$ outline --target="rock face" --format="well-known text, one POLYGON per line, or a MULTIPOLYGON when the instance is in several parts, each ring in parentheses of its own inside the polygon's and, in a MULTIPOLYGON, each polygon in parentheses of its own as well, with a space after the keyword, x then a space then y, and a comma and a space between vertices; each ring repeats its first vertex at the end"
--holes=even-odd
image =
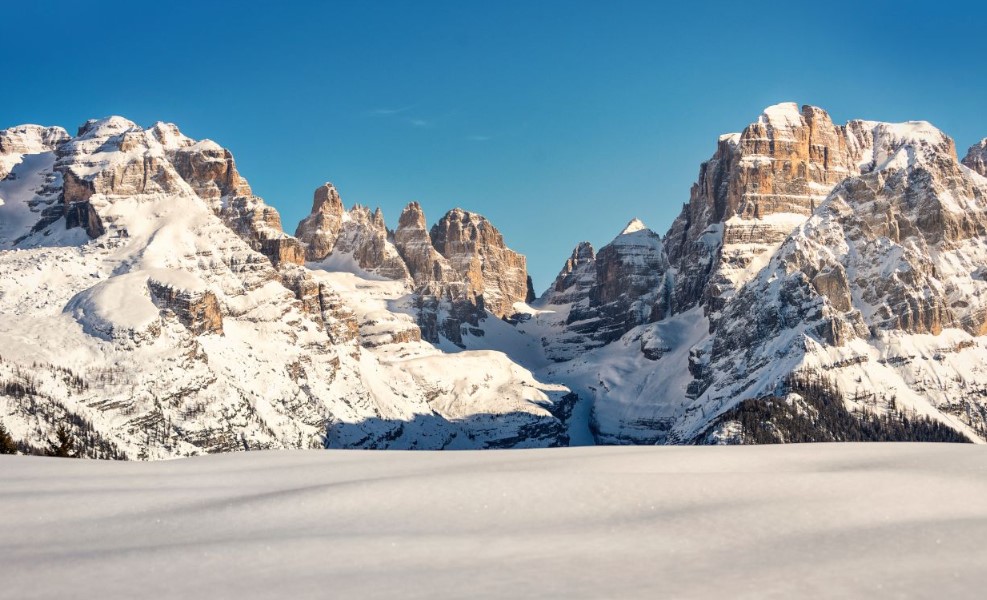
POLYGON ((407 266, 416 286, 421 287, 436 284, 459 283, 447 259, 438 252, 432 244, 423 210, 417 202, 411 202, 403 209, 394 237, 396 248, 407 266))
POLYGON ((669 310, 677 313, 706 302, 713 311, 720 306, 720 299, 730 295, 760 266, 760 257, 772 250, 823 201, 833 187, 848 176, 857 173, 871 143, 866 124, 858 121, 835 127, 826 111, 806 105, 800 110, 793 102, 768 107, 761 116, 741 133, 721 136, 714 156, 702 165, 697 183, 693 185, 689 201, 668 232, 666 243, 669 259, 678 272, 669 310))
POLYGON ((6 178, 15 164, 20 161, 22 155, 35 154, 40 154, 54 151, 56 147, 71 138, 66 130, 60 127, 44 127, 36 125, 23 125, 0 131, 0 180, 6 178))
POLYGON ((528 295, 528 282, 525 257, 507 248, 500 232, 484 217, 457 208, 447 212, 431 230, 430 235, 432 244, 439 254, 445 257, 458 279, 466 284, 467 294, 482 296, 484 308, 499 318, 514 314, 514 304, 527 301, 528 295))
POLYGON ((167 283, 149 279, 148 285, 153 300, 163 308, 173 312, 177 317, 193 334, 198 335, 209 333, 223 334, 221 311, 218 300, 214 293, 208 290, 186 290, 175 287, 167 283))
POLYGON ((963 160, 963 164, 983 176, 987 177, 987 137, 978 143, 970 147, 966 156, 963 160))
POLYGON ((355 263, 362 269, 389 279, 405 280, 411 277, 408 269, 395 247, 392 234, 386 227, 382 213, 378 207, 373 213, 366 207, 356 205, 346 214, 332 252, 346 256, 351 256, 355 263))
POLYGON ((312 210, 310 215, 301 221, 296 229, 295 236, 306 246, 305 255, 308 260, 316 261, 325 259, 332 251, 342 226, 345 210, 337 190, 331 183, 326 183, 315 190, 312 210))
POLYGON ((172 195, 191 193, 204 200, 213 211, 256 250, 265 255, 276 265, 302 262, 302 248, 295 239, 284 234, 278 212, 253 195, 247 182, 238 175, 231 153, 210 141, 196 142, 182 135, 173 124, 158 123, 146 130, 123 118, 113 117, 99 120, 90 120, 79 129, 78 136, 58 145, 53 171, 62 177, 59 206, 50 206, 50 221, 63 215, 68 215, 68 225, 83 227, 91 237, 99 237, 109 230, 109 224, 103 222, 98 211, 90 209, 93 196, 103 203, 107 198, 154 194, 172 195))
POLYGON ((580 242, 576 247, 551 286, 543 296, 543 303, 551 305, 572 304, 589 297, 590 290, 596 281, 595 250, 589 242, 580 242))
POLYGON ((296 230, 296 236, 305 247, 305 258, 311 261, 324 261, 330 254, 351 259, 362 270, 391 279, 408 279, 409 272, 393 243, 392 234, 387 230, 380 208, 372 213, 368 208, 357 205, 347 212, 344 208, 339 193, 330 182, 315 190, 311 214, 300 222, 296 230))
POLYGON ((472 281, 465 280, 453 268, 448 259, 437 250, 427 229, 424 212, 416 201, 407 205, 402 212, 394 236, 396 248, 407 266, 414 282, 415 306, 423 339, 437 344, 442 336, 460 346, 464 346, 463 333, 479 333, 479 321, 485 317, 484 298, 472 281))
POLYGON ((633 219, 617 237, 598 252, 594 261, 595 277, 584 298, 573 304, 567 320, 569 327, 599 344, 605 344, 618 338, 635 326, 648 322, 667 287, 665 280, 669 265, 660 237, 637 219, 633 219))
POLYGON ((419 205, 412 203, 403 212, 395 238, 399 250, 407 263, 416 283, 417 306, 423 338, 437 343, 439 334, 457 345, 464 346, 463 335, 483 336, 480 322, 489 313, 503 319, 515 313, 515 303, 525 302, 531 295, 524 257, 506 247, 499 231, 483 217, 460 209, 450 210, 426 235, 424 215, 419 205))
MULTIPOLYGON (((533 299, 529 284, 524 257, 506 247, 499 231, 485 217, 459 209, 450 210, 429 232, 421 206, 414 201, 404 209, 394 232, 388 231, 379 208, 372 213, 368 208, 358 205, 346 212, 336 188, 327 183, 316 191, 311 214, 299 224, 295 234, 306 247, 306 258, 320 262, 331 256, 351 261, 362 270, 391 279, 410 279, 417 293, 423 297, 421 305, 427 306, 437 301, 455 301, 458 305, 469 304, 472 309, 461 306, 454 312, 462 314, 473 313, 467 320, 475 324, 485 310, 500 318, 514 314, 514 303, 533 299)), ((456 332, 450 339, 460 344, 460 335, 456 332)), ((430 316, 422 321, 431 330, 430 316)), ((429 340, 438 341, 434 336, 425 335, 429 340)), ((449 326, 450 331, 457 330, 454 324, 449 326)))

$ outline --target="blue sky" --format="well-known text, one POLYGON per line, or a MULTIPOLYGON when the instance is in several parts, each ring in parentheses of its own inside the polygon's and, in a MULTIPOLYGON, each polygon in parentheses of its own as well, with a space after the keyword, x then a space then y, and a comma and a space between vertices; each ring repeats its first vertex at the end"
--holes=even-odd
POLYGON ((420 200, 431 223, 455 205, 485 214, 502 230, 509 245, 527 255, 538 292, 547 286, 575 244, 584 238, 600 248, 635 215, 663 234, 686 200, 701 162, 712 154, 718 134, 740 130, 768 105, 787 100, 825 107, 835 119, 929 120, 954 137, 961 151, 987 134, 987 72, 982 44, 987 10, 975 2, 720 2, 667 5, 657 2, 327 2, 227 3, 202 1, 185 3, 87 2, 6 3, 0 45, 5 59, 0 96, 0 128, 27 122, 62 125, 73 130, 88 118, 119 114, 146 126, 158 120, 174 122, 190 137, 212 139, 231 149, 256 193, 280 210, 288 232, 310 210, 312 190, 324 181, 334 181, 346 202, 381 206, 391 227, 408 200, 420 200))

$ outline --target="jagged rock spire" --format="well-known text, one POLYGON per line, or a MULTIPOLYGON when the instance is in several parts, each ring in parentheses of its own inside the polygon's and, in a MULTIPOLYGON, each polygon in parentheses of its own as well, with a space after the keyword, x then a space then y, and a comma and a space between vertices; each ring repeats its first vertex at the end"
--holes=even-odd
POLYGON ((333 184, 327 182, 315 190, 314 194, 311 214, 300 222, 296 229, 295 235, 305 247, 305 253, 308 260, 316 261, 324 259, 331 253, 342 226, 343 217, 345 210, 340 195, 333 184))

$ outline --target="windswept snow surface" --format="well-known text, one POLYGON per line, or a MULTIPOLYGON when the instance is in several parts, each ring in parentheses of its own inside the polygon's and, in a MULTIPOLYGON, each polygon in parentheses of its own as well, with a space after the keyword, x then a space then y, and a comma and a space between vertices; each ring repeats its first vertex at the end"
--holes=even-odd
POLYGON ((96 597, 100 598, 215 597, 231 598, 310 597, 492 598, 547 597, 582 598, 919 598, 982 598, 987 551, 987 448, 969 445, 891 444, 823 444, 739 447, 612 447, 470 452, 290 451, 242 453, 151 463, 122 463, 0 456, 0 590, 10 598, 96 597))

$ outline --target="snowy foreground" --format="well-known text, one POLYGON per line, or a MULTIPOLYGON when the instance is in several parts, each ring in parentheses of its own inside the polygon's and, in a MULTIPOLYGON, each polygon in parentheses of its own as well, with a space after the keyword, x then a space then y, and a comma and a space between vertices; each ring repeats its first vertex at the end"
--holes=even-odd
POLYGON ((611 447, 471 452, 291 451, 222 455, 153 463, 122 463, 0 456, 0 595, 13 598, 258 597, 563 597, 567 598, 706 597, 982 597, 987 555, 987 449, 970 445, 881 444, 740 447, 611 447))

